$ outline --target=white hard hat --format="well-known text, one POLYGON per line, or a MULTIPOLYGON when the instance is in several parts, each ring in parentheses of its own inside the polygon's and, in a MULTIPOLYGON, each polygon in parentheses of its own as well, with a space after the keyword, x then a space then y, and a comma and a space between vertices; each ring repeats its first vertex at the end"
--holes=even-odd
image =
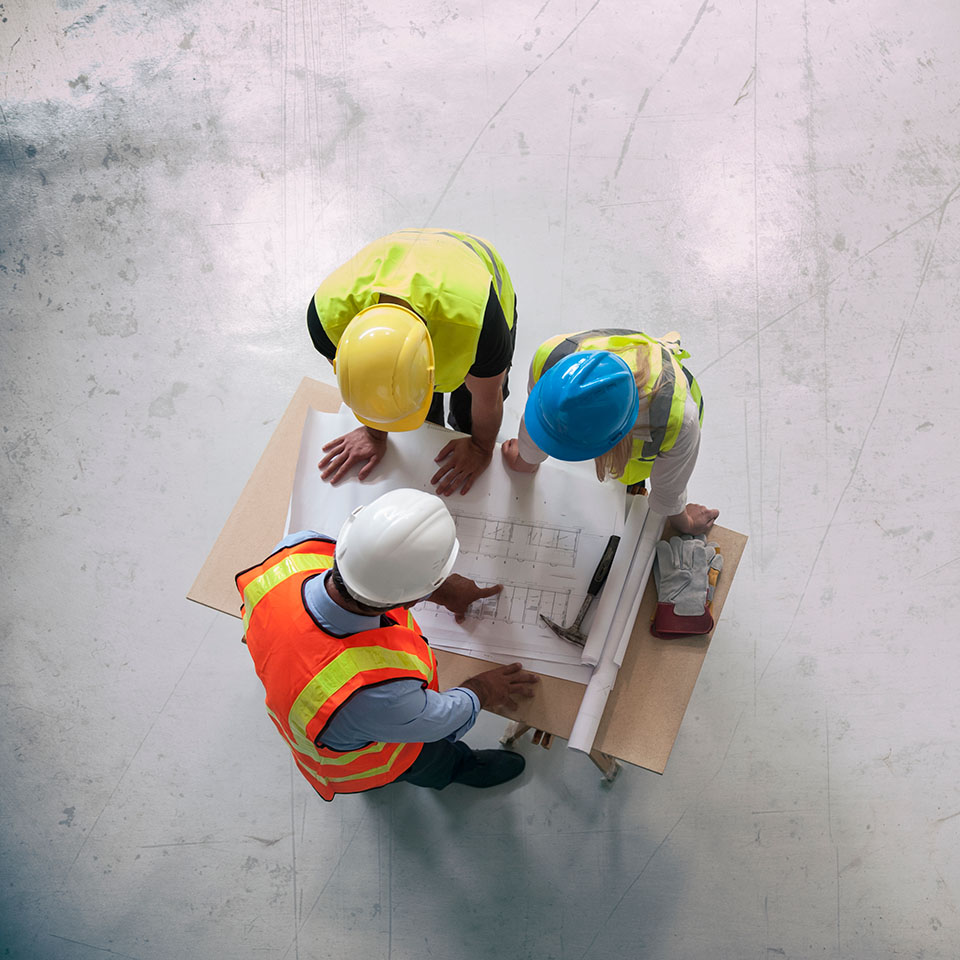
POLYGON ((428 596, 448 578, 460 550, 454 521, 443 501, 435 495, 412 489, 397 489, 381 496, 368 505, 356 508, 343 524, 338 536, 335 551, 336 564, 344 583, 354 598, 370 606, 398 605, 428 596))

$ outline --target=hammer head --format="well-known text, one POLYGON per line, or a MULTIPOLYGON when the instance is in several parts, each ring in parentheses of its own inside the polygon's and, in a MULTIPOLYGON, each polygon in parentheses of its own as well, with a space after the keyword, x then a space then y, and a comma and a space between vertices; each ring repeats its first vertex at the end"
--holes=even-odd
POLYGON ((563 627, 541 613, 540 615, 541 620, 556 634, 563 639, 574 643, 580 646, 585 646, 586 638, 577 628, 573 627, 567 628, 563 627))

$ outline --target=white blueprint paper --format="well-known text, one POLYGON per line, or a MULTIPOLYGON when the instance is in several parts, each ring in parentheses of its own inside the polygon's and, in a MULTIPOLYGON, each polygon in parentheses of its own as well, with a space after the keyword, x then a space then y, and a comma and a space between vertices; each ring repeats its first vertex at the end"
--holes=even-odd
MULTIPOLYGON (((589 465, 546 461, 535 475, 510 472, 502 463, 498 449, 488 470, 478 479, 468 494, 444 498, 457 524, 460 553, 454 571, 483 584, 503 583, 503 593, 471 605, 464 623, 458 626, 450 612, 429 602, 418 605, 413 612, 431 643, 438 648, 503 663, 519 660, 532 671, 587 683, 592 667, 581 664, 581 648, 556 636, 539 619, 541 612, 562 625, 572 624, 609 536, 623 530, 624 495, 622 484, 598 484, 589 465)), ((355 471, 335 487, 321 479, 317 466, 325 443, 357 427, 357 421, 347 409, 335 414, 307 411, 288 519, 288 532, 310 528, 336 538, 343 521, 357 505, 366 504, 387 491, 406 486, 433 492, 430 479, 437 468, 433 460, 441 448, 458 434, 427 424, 415 431, 390 434, 385 457, 364 482, 357 481, 355 471)))

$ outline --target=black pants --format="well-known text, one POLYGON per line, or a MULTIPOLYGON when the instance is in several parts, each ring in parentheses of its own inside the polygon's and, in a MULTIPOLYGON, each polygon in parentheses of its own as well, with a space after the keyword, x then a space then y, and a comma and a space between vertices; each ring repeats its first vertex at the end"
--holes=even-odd
MULTIPOLYGON (((468 434, 472 433, 472 396, 465 384, 461 384, 449 396, 449 408, 447 422, 452 429, 468 434)), ((443 393, 434 393, 425 421, 444 427, 443 402, 443 393)), ((502 386, 502 399, 506 400, 509 395, 508 380, 512 363, 507 366, 502 386)), ((510 331, 512 344, 515 346, 516 337, 517 313, 515 309, 513 326, 510 331)))
POLYGON ((474 751, 461 741, 452 742, 445 740, 424 743, 420 755, 408 770, 396 779, 416 785, 440 790, 456 780, 457 776, 474 765, 474 751))
MULTIPOLYGON (((449 410, 447 421, 452 429, 468 434, 472 432, 472 396, 465 384, 461 384, 458 388, 449 394, 449 410)), ((428 412, 425 421, 444 427, 444 409, 443 394, 435 392, 428 412)), ((504 396, 507 392, 505 380, 504 387, 504 396)))

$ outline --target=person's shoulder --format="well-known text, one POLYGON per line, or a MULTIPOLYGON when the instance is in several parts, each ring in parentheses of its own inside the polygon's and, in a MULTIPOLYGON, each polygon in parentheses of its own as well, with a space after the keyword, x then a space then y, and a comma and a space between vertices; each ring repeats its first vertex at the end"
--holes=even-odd
POLYGON ((277 550, 293 547, 310 540, 320 540, 331 543, 335 543, 335 539, 329 536, 320 533, 314 530, 306 529, 288 534, 279 542, 275 548, 277 550))
POLYGON ((365 688, 363 692, 368 702, 375 703, 379 712, 394 722, 402 723, 419 716, 423 709, 425 696, 422 682, 412 678, 398 678, 373 687, 365 688))

